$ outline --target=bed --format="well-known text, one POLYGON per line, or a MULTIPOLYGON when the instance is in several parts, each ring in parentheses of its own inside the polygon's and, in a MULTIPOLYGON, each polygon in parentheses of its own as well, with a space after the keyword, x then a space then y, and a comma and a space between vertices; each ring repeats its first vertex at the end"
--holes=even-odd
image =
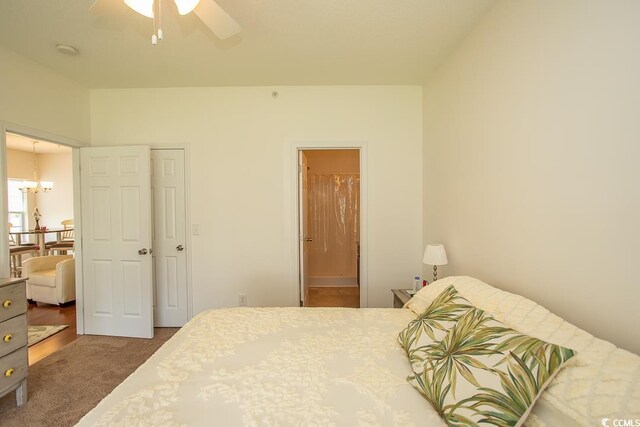
POLYGON ((417 316, 416 312, 440 291, 451 284, 476 306, 488 311, 512 328, 561 345, 569 345, 579 352, 573 363, 561 371, 541 396, 526 422, 530 426, 553 426, 600 425, 602 418, 640 419, 640 358, 578 329, 525 298, 502 291, 468 277, 443 278, 420 292, 402 309, 282 308, 237 308, 210 310, 197 315, 137 370, 81 420, 79 425, 129 425, 312 426, 441 426, 446 424, 405 378, 410 372, 407 357, 397 340, 399 332, 417 316))

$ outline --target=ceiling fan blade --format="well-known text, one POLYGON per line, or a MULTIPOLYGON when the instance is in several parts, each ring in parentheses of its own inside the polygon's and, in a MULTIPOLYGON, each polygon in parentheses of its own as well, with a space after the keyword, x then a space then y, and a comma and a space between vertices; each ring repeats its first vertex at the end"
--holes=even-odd
POLYGON ((132 11, 125 4, 123 0, 96 0, 90 8, 89 13, 92 17, 91 21, 93 26, 104 30, 117 31, 124 29, 127 25, 127 21, 122 19, 124 15, 132 11))
POLYGON ((94 15, 101 16, 107 15, 111 13, 113 6, 112 1, 108 0, 96 0, 89 9, 90 13, 94 15))
POLYGON ((211 31, 215 33, 218 38, 225 39, 230 37, 240 32, 242 27, 213 0, 201 0, 196 8, 194 9, 194 13, 209 27, 211 31))

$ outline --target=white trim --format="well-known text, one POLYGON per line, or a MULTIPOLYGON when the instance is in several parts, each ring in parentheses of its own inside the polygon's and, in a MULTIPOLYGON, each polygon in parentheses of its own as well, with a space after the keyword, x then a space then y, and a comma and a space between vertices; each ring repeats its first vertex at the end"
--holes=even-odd
MULTIPOLYGON (((5 121, 0 121, 0 179, 2 183, 0 187, 0 210, 4 215, 5 220, 0 228, 0 238, 2 242, 0 246, 0 275, 5 278, 10 276, 9 254, 7 221, 6 220, 8 212, 7 201, 7 181, 6 132, 13 133, 39 140, 43 140, 72 148, 73 166, 74 229, 76 250, 74 251, 77 266, 81 261, 81 228, 80 224, 81 218, 80 202, 81 198, 79 170, 79 148, 89 145, 77 140, 52 133, 5 121)), ((83 299, 82 268, 76 268, 76 310, 77 334, 84 335, 83 299)))
POLYGON ((0 121, 0 126, 4 127, 4 132, 14 133, 19 135, 38 140, 41 140, 74 148, 75 147, 84 147, 89 145, 86 143, 70 138, 53 133, 36 129, 21 125, 4 121, 0 121))
POLYGON ((2 180, 2 185, 0 185, 0 210, 4 216, 5 220, 0 228, 0 239, 2 239, 2 243, 0 245, 0 277, 10 277, 10 258, 9 245, 8 212, 8 200, 7 177, 6 137, 6 129, 3 123, 0 121, 0 180, 2 180))
POLYGON ((84 305, 82 255, 82 212, 80 162, 80 148, 72 148, 73 188, 74 222, 74 254, 76 266, 75 270, 76 280, 76 326, 78 335, 83 335, 85 330, 84 325, 84 305))
POLYGON ((289 218, 291 237, 291 271, 290 275, 292 294, 292 306, 298 306, 300 301, 299 268, 298 262, 299 258, 298 213, 298 151, 305 150, 352 149, 358 149, 360 154, 360 308, 368 308, 368 224, 367 219, 368 197, 367 143, 362 141, 307 141, 305 142, 293 142, 288 149, 289 153, 285 162, 285 181, 286 191, 290 196, 289 218))

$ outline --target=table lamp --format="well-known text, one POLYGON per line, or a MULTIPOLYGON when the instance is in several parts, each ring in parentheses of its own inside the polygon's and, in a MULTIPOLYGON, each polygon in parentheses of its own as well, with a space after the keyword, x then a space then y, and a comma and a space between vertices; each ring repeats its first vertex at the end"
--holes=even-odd
POLYGON ((423 260, 423 264, 433 265, 433 280, 436 281, 437 279, 437 266, 442 265, 446 265, 448 262, 446 253, 443 244, 429 244, 425 249, 423 260))

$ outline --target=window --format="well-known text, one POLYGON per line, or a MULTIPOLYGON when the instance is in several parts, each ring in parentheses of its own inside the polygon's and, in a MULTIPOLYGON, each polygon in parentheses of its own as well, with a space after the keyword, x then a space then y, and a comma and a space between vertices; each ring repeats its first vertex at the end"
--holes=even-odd
POLYGON ((8 220, 11 225, 10 231, 24 231, 26 224, 26 198, 24 192, 19 188, 22 184, 21 180, 8 179, 8 220))

